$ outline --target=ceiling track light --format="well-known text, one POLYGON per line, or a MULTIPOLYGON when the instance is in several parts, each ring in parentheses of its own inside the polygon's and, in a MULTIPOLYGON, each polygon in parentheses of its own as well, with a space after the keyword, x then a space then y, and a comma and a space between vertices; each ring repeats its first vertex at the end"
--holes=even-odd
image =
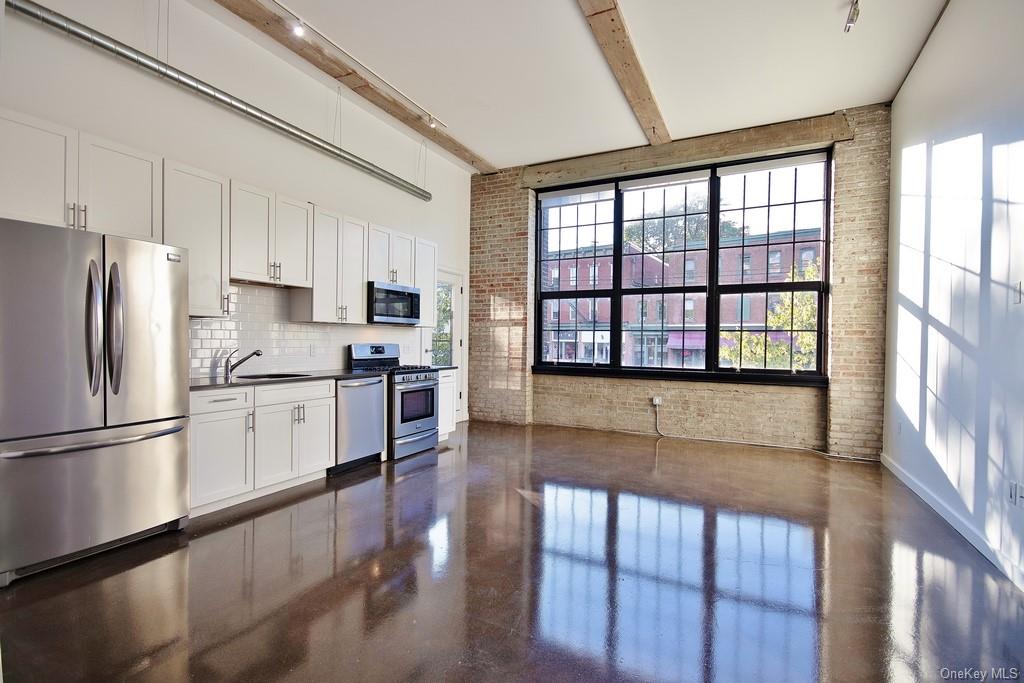
POLYGON ((300 20, 300 22, 295 24, 292 30, 294 35, 298 37, 302 37, 305 33, 305 29, 303 25, 300 20))
POLYGON ((846 33, 850 32, 856 23, 859 17, 859 0, 852 0, 844 29, 846 33))

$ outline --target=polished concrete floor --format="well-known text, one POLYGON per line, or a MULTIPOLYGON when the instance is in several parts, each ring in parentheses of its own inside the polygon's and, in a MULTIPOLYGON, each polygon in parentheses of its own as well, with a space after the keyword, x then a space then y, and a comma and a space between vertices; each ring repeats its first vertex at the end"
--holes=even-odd
POLYGON ((308 485, 249 506, 198 519, 186 533, 168 534, 15 582, 0 594, 0 649, 4 681, 85 679, 198 680, 655 680, 676 681, 940 680, 944 669, 1020 668, 1024 657, 1024 595, 902 485, 879 466, 827 461, 808 454, 558 428, 476 424, 461 427, 449 449, 308 485))

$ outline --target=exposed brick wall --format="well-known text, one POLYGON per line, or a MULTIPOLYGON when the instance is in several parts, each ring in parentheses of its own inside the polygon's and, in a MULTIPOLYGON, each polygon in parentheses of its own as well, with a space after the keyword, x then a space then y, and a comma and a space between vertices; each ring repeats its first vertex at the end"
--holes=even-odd
MULTIPOLYGON (((672 434, 803 446, 845 455, 876 458, 880 455, 882 421, 890 131, 888 105, 875 105, 846 111, 855 139, 835 144, 829 389, 720 383, 703 383, 531 375, 533 328, 534 193, 520 187, 520 168, 473 178, 471 215, 470 414, 472 418, 511 422, 533 422, 654 433, 654 416, 649 397, 664 396, 663 429, 672 434)), ((760 129, 737 130, 735 148, 749 147, 760 129)))
POLYGON ((854 140, 836 143, 834 151, 833 224, 830 316, 828 416, 828 451, 839 455, 879 458, 882 446, 886 301, 888 246, 890 138, 890 107, 885 104, 847 110, 846 114, 854 132, 854 140))
POLYGON ((521 168, 503 170, 494 174, 473 176, 471 186, 469 340, 469 413, 471 418, 525 424, 533 420, 533 395, 531 367, 533 355, 533 324, 535 193, 520 187, 521 168))
POLYGON ((825 446, 825 390, 821 388, 772 386, 707 382, 661 381, 545 375, 534 375, 534 421, 538 423, 655 434, 655 419, 651 398, 659 395, 665 400, 661 409, 661 428, 666 434, 700 438, 743 440, 819 449, 825 446))

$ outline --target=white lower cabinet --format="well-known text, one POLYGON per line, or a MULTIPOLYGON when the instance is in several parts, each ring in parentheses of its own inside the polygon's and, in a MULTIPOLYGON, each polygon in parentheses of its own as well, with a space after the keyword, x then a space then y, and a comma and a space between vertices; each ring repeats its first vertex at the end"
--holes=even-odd
POLYGON ((334 380, 195 391, 190 396, 192 426, 190 448, 192 516, 200 515, 314 479, 335 463, 336 430, 334 380))
POLYGON ((190 451, 191 507, 196 507, 253 490, 254 439, 251 429, 251 410, 246 408, 194 415, 191 420, 190 451))
POLYGON ((257 407, 255 413, 257 428, 255 450, 255 487, 260 488, 298 477, 298 459, 293 447, 293 428, 298 418, 298 407, 292 403, 257 407))
POLYGON ((444 370, 439 373, 438 402, 438 423, 439 439, 443 440, 447 435, 455 430, 456 423, 457 391, 456 370, 444 370))

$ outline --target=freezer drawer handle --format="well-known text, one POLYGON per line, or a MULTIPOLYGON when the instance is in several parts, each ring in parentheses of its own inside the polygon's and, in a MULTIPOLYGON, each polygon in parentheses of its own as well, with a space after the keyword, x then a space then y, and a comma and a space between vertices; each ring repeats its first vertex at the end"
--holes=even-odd
POLYGON ((350 383, 340 382, 339 381, 338 386, 346 388, 350 388, 368 386, 374 385, 382 383, 383 379, 382 378, 378 378, 374 380, 354 382, 350 383))
POLYGON ((11 451, 0 454, 1 459, 18 459, 61 454, 109 447, 135 443, 178 433, 184 429, 184 424, 139 435, 86 443, 72 444, 20 451, 11 451))

